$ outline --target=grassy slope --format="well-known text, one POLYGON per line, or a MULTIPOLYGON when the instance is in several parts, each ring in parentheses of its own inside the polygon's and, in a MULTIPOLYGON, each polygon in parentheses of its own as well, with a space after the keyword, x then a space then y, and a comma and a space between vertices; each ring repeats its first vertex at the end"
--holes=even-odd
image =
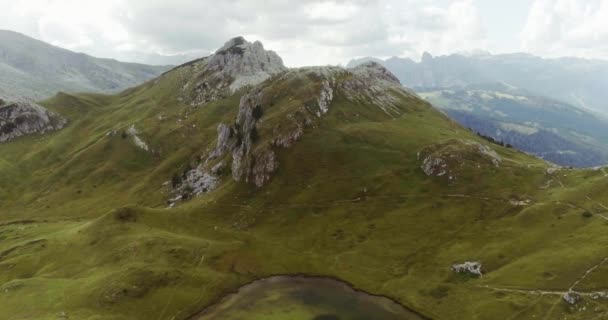
MULTIPOLYGON (((563 171, 552 176, 545 174, 545 163, 513 150, 493 146, 505 159, 499 169, 492 166, 464 170, 457 184, 449 185, 442 179, 425 177, 416 154, 426 146, 456 138, 479 140, 418 99, 403 99, 403 116, 391 120, 375 106, 350 102, 338 94, 328 114, 293 147, 279 152, 280 168, 270 184, 260 189, 226 180, 220 190, 173 209, 165 209, 166 189, 161 184, 215 144, 217 123, 235 121, 239 95, 195 109, 179 103, 175 94, 190 72, 183 68, 160 79, 115 96, 61 94, 43 104, 71 118, 68 128, 52 135, 24 138, 0 147, 0 314, 15 319, 55 319, 64 312, 73 319, 182 319, 249 280, 275 274, 304 273, 339 277, 367 291, 390 296, 434 319, 559 318, 569 315, 587 319, 593 309, 608 310, 604 303, 585 298, 586 311, 573 311, 555 295, 497 291, 486 287, 531 290, 567 290, 584 272, 607 256, 605 232, 607 223, 597 214, 590 218, 581 217, 583 209, 604 211, 596 201, 605 201, 606 176, 600 171, 563 171), (453 275, 448 266, 467 260, 481 260, 488 274, 478 280, 453 275), (134 123, 154 152, 145 152, 119 134, 134 123), (513 198, 532 199, 532 205, 520 208, 509 203, 513 198), (119 132, 114 136, 105 136, 111 129, 119 132)), ((606 281, 599 268, 576 289, 599 290, 606 281)), ((286 96, 264 115, 270 119, 297 102, 286 96)), ((314 83, 289 88, 297 98, 314 83)), ((260 131, 261 138, 273 120, 269 120, 260 131)), ((275 84, 283 92, 285 83, 275 84)))

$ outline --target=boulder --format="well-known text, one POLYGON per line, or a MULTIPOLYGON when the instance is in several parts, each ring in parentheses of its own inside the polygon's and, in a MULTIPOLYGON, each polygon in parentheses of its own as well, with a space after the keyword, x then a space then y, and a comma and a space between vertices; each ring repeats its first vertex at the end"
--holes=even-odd
POLYGON ((0 99, 0 143, 6 142, 22 136, 34 134, 42 134, 62 129, 67 124, 67 120, 59 115, 50 111, 43 107, 34 103, 22 101, 20 102, 9 103, 0 99))
POLYGON ((579 294, 571 290, 567 291, 562 297, 564 301, 565 301, 569 304, 573 305, 580 301, 581 298, 579 294))
POLYGON ((459 273, 466 273, 477 276, 482 276, 482 264, 479 262, 465 262, 461 264, 455 264, 451 267, 454 272, 459 273))

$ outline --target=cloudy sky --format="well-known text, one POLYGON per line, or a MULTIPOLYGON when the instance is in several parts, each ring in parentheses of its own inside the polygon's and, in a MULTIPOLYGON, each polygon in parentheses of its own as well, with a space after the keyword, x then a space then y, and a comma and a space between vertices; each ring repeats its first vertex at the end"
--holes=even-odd
POLYGON ((249 40, 261 40, 267 48, 277 51, 289 66, 328 64, 345 64, 350 58, 365 56, 398 56, 418 59, 425 50, 435 55, 457 52, 469 52, 480 49, 494 53, 515 52, 528 52, 546 57, 567 56, 608 59, 608 0, 342 0, 224 0, 220 1, 194 0, 0 0, 0 29, 14 30, 59 46, 97 56, 148 63, 180 62, 185 59, 207 55, 233 36, 242 35, 249 40))

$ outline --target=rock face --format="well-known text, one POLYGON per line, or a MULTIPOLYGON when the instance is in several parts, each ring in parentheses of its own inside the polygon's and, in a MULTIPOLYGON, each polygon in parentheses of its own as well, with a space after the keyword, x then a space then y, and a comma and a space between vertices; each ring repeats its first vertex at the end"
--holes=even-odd
POLYGON ((232 176, 237 181, 243 179, 248 182, 253 179, 257 187, 261 187, 269 178, 269 176, 278 166, 275 160, 274 152, 268 148, 259 151, 252 157, 253 144, 259 139, 259 135, 256 125, 263 115, 262 102, 262 91, 255 90, 241 98, 238 115, 234 126, 240 141, 232 151, 232 176))
POLYGON ((238 37, 230 40, 211 57, 208 64, 208 70, 221 72, 226 76, 230 77, 234 80, 230 85, 230 90, 233 92, 245 86, 258 84, 269 78, 270 76, 287 70, 283 63, 282 59, 273 51, 266 51, 261 42, 257 41, 253 43, 248 42, 242 37, 238 37))
POLYGON ((0 143, 9 141, 21 136, 36 134, 43 134, 48 132, 62 129, 66 125, 67 120, 55 113, 49 111, 41 106, 34 103, 26 102, 20 102, 10 103, 0 100, 0 143))
POLYGON ((262 44, 258 41, 251 43, 241 37, 237 37, 228 41, 225 45, 209 57, 184 65, 195 69, 195 77, 184 86, 182 100, 186 100, 193 106, 199 106, 226 97, 247 86, 254 86, 268 79, 273 75, 278 74, 287 70, 281 59, 275 52, 265 50, 262 44))
POLYGON ((139 133, 137 129, 136 129, 134 125, 133 125, 125 132, 128 136, 132 137, 133 141, 134 144, 141 149, 147 151, 149 151, 149 147, 138 135, 139 133))
POLYGON ((468 273, 477 276, 482 276, 482 264, 479 262, 465 262, 461 264, 456 264, 452 265, 452 271, 456 272, 457 273, 468 273))

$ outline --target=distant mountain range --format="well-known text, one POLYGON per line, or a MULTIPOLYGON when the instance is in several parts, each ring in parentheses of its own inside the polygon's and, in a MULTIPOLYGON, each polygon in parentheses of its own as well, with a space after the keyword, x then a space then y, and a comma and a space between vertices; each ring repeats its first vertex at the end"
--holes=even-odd
POLYGON ((579 167, 588 167, 608 164, 608 118, 600 114, 608 112, 608 62, 575 58, 545 59, 526 54, 513 54, 493 55, 486 53, 467 55, 456 54, 438 57, 425 53, 420 62, 401 58, 392 58, 385 60, 374 58, 366 58, 349 61, 350 67, 369 61, 381 63, 397 76, 403 85, 411 88, 462 125, 483 135, 508 144, 560 165, 579 167))
POLYGON ((421 96, 444 111, 452 118, 461 124, 483 135, 533 154, 557 164, 578 167, 589 167, 605 165, 608 161, 608 118, 561 102, 533 95, 522 90, 506 87, 499 84, 492 85, 487 84, 482 86, 469 86, 460 90, 442 90, 419 92, 421 96))
POLYGON ((114 60, 96 58, 85 54, 72 52, 26 36, 12 31, 0 30, 0 97, 11 100, 22 98, 33 100, 38 100, 50 97, 59 91, 76 92, 100 92, 107 93, 116 92, 142 83, 159 75, 170 68, 170 66, 154 66, 132 63, 125 63, 114 60))
POLYGON ((364 58, 350 61, 347 66, 351 67, 366 61, 374 61, 383 64, 399 78, 403 85, 418 91, 439 88, 463 88, 470 84, 492 83, 501 82, 514 87, 523 88, 539 95, 548 97, 568 103, 574 106, 608 112, 608 61, 573 58, 546 59, 528 54, 521 53, 492 55, 487 53, 469 55, 457 54, 434 57, 426 52, 419 63, 407 58, 399 58, 395 57, 385 60, 374 58, 364 58))

